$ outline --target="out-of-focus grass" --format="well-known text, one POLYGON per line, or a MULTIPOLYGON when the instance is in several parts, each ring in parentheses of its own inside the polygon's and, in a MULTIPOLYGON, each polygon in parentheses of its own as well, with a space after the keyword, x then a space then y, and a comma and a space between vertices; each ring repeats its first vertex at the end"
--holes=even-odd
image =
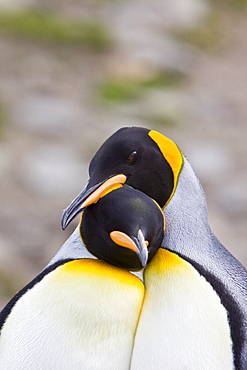
POLYGON ((185 79, 185 75, 179 71, 171 69, 167 69, 159 72, 155 74, 150 78, 149 79, 140 81, 140 87, 147 88, 171 88, 176 87, 182 83, 185 79))
POLYGON ((204 20, 198 26, 191 28, 184 29, 181 31, 173 32, 174 36, 184 42, 187 42, 197 47, 202 50, 210 51, 215 50, 220 47, 222 40, 222 34, 224 26, 222 28, 222 18, 226 12, 235 10, 238 12, 247 11, 247 0, 216 0, 210 3, 213 5, 211 10, 204 20))
POLYGON ((219 14, 217 10, 214 10, 207 16, 205 20, 196 27, 190 28, 185 29, 174 33, 175 37, 181 40, 181 41, 189 43, 193 45, 202 50, 211 50, 215 49, 219 46, 221 39, 221 26, 219 20, 219 14))
POLYGON ((235 7, 240 9, 244 9, 247 10, 247 0, 228 0, 227 2, 231 5, 235 7))
POLYGON ((96 49, 104 49, 110 45, 111 39, 105 25, 95 21, 85 21, 61 16, 47 12, 42 11, 24 10, 26 11, 0 12, 0 32, 9 35, 20 38, 24 38, 33 40, 59 44, 85 44, 96 49))
POLYGON ((183 74, 177 71, 173 70, 167 70, 159 72, 148 78, 140 79, 136 79, 110 78, 102 83, 98 88, 98 94, 101 99, 106 102, 121 103, 127 102, 137 98, 140 98, 146 89, 156 88, 172 88, 177 86, 183 82, 185 78, 183 74))
POLYGON ((108 102, 113 102, 117 103, 126 102, 134 99, 139 97, 140 95, 140 91, 138 87, 134 82, 135 81, 118 79, 113 78, 106 81, 99 86, 98 89, 99 96, 103 101, 108 102))
POLYGON ((166 113, 168 114, 162 114, 164 115, 158 114, 156 115, 154 114, 147 118, 149 124, 154 125, 154 126, 163 128, 164 127, 169 127, 177 125, 178 122, 177 122, 176 118, 172 116, 173 115, 166 113))

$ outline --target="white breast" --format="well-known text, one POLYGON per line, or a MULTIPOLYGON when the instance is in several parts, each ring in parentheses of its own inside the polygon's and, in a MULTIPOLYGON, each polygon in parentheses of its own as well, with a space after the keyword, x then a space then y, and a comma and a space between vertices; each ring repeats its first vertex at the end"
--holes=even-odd
POLYGON ((143 299, 144 291, 143 283, 135 276, 126 271, 116 268, 98 260, 86 260, 73 261, 59 267, 44 277, 42 281, 21 297, 14 307, 3 328, 0 340, 0 369, 5 370, 29 369, 42 370, 70 369, 103 370, 124 370, 129 369, 135 331, 143 299))
POLYGON ((144 278, 146 289, 144 302, 135 339, 131 365, 131 370, 229 370, 234 368, 233 363, 232 346, 226 310, 221 303, 219 297, 208 282, 189 264, 173 253, 160 249, 145 271, 144 278))

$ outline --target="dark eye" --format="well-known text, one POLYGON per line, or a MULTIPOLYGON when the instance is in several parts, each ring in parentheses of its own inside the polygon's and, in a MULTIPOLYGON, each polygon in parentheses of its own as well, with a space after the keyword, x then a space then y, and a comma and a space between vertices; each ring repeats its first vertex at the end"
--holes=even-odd
POLYGON ((126 163, 128 164, 132 164, 136 159, 137 155, 137 151, 133 151, 132 153, 127 159, 126 163))

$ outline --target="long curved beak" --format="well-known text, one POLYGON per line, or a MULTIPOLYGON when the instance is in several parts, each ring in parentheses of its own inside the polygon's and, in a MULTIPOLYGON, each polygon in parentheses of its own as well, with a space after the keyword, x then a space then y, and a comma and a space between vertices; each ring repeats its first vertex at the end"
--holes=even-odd
POLYGON ((119 186, 121 186, 126 182, 127 178, 124 174, 118 174, 107 179, 97 184, 92 186, 88 190, 89 181, 84 188, 79 194, 64 211, 62 217, 61 222, 63 231, 73 219, 89 205, 95 203, 103 196, 112 190, 119 186))

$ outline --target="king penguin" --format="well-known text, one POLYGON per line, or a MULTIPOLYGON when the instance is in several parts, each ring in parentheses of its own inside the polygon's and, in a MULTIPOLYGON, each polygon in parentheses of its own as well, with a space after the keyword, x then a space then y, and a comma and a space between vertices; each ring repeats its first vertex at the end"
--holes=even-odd
MULTIPOLYGON (((89 180, 84 189, 63 213, 62 224, 64 229, 78 213, 83 212, 80 226, 65 243, 41 274, 13 299, 2 312, 2 334, 0 338, 0 359, 14 357, 13 369, 22 368, 14 366, 21 357, 24 362, 27 357, 31 361, 29 368, 56 368, 52 362, 54 354, 66 360, 64 367, 62 360, 58 368, 93 369, 137 369, 172 370, 189 369, 226 370, 230 369, 245 370, 247 365, 247 271, 220 243, 212 232, 208 223, 205 196, 199 181, 189 163, 175 143, 156 131, 138 127, 128 127, 119 130, 106 140, 92 159, 89 168, 89 180), (117 194, 118 189, 127 185, 138 190, 154 200, 163 210, 166 227, 161 245, 145 265, 145 253, 139 253, 138 259, 144 268, 141 273, 129 272, 126 264, 121 267, 121 261, 102 261, 97 251, 87 249, 83 242, 83 218, 93 205, 102 205, 102 200, 107 201, 107 194, 117 194), (40 365, 28 351, 23 351, 29 344, 34 354, 47 351, 46 362, 40 365), (66 311, 69 315, 57 315, 57 307, 60 313, 66 311), (30 330, 33 334, 32 339, 28 336, 30 330), (70 348, 66 347, 69 338, 70 348), (52 325, 55 321, 55 331, 52 325), (83 347, 83 357, 80 351, 83 347)), ((142 248, 148 247, 148 241, 142 232, 142 248)))
POLYGON ((198 179, 188 161, 174 142, 156 131, 138 127, 127 127, 119 130, 106 140, 92 159, 89 168, 89 181, 82 191, 64 212, 62 219, 63 229, 80 212, 91 204, 97 202, 104 193, 118 184, 127 184, 145 193, 157 202, 163 210, 166 221, 166 229, 162 245, 144 271, 145 295, 135 337, 130 368, 134 370, 141 369, 161 369, 174 370, 187 369, 224 370, 228 369, 247 370, 247 271, 218 240, 212 232, 208 222, 205 195, 198 179))
POLYGON ((141 274, 128 272, 142 270, 153 257, 161 245, 164 235, 164 215, 159 205, 144 193, 127 185, 118 186, 101 196, 98 202, 86 208, 82 215, 78 230, 85 244, 79 243, 80 252, 75 259, 68 253, 64 258, 60 257, 50 264, 30 283, 19 292, 1 312, 0 321, 2 328, 0 338, 0 368, 4 370, 39 369, 111 369, 129 369, 135 334, 144 296, 144 287, 141 274))

